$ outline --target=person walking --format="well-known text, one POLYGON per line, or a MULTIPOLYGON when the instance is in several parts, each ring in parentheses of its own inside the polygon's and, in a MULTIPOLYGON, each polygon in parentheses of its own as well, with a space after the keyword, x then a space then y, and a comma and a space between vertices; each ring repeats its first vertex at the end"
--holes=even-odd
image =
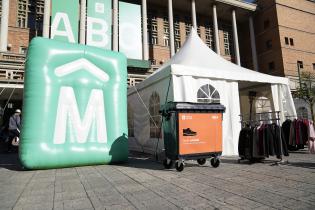
POLYGON ((21 115, 21 111, 20 109, 16 109, 14 114, 10 117, 9 122, 9 137, 10 141, 8 143, 8 152, 12 152, 12 141, 13 141, 15 137, 20 137, 21 122, 20 113, 21 115))

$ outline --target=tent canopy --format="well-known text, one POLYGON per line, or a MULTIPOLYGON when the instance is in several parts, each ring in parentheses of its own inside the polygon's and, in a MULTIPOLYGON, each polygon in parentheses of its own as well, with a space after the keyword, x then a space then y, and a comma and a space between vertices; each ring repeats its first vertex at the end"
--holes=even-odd
POLYGON ((236 81, 240 81, 240 87, 244 88, 255 85, 258 83, 281 84, 289 85, 289 81, 287 78, 268 75, 244 68, 226 60, 214 52, 204 44, 197 34, 195 30, 192 30, 186 41, 180 50, 167 62, 158 70, 147 78, 145 81, 139 84, 138 89, 140 89, 146 86, 170 75, 170 74, 175 75, 190 76, 220 79, 236 81))

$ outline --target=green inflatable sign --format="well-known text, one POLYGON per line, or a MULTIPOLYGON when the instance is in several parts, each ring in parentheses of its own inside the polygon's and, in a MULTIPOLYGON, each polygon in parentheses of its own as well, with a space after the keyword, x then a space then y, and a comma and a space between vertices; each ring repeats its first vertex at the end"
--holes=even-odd
POLYGON ((73 44, 40 38, 34 38, 30 44, 28 52, 25 73, 24 101, 23 114, 23 124, 19 154, 22 164, 28 169, 40 169, 66 167, 85 165, 104 164, 115 162, 126 161, 128 156, 127 127, 127 76, 126 57, 119 53, 83 45, 73 44))

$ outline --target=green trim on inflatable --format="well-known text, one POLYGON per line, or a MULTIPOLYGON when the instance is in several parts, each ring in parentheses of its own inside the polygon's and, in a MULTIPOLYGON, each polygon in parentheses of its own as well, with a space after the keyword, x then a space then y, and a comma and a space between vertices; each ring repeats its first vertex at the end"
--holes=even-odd
POLYGON ((89 46, 68 43, 41 38, 36 38, 31 41, 28 52, 25 73, 24 100, 22 121, 23 125, 21 135, 19 154, 22 165, 29 169, 43 169, 80 166, 84 165, 107 164, 117 162, 128 161, 127 94, 127 59, 123 54, 89 46))
POLYGON ((141 68, 146 70, 150 68, 151 66, 150 61, 144 60, 132 59, 128 59, 127 62, 127 66, 130 67, 141 68))

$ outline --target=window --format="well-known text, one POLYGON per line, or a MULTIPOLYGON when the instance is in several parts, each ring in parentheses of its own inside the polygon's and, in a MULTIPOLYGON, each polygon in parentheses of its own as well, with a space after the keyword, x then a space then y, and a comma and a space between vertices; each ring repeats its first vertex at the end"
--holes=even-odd
POLYGON ((167 18, 165 16, 163 22, 164 30, 164 34, 163 38, 164 46, 169 46, 169 40, 170 36, 169 29, 169 23, 167 18))
POLYGON ((161 117, 159 113, 160 105, 160 98, 157 92, 153 92, 150 98, 149 103, 149 112, 151 116, 150 119, 150 138, 160 138, 161 136, 161 117))
POLYGON ((200 27, 201 26, 197 26, 197 33, 199 37, 201 36, 200 27))
POLYGON ((18 4, 17 19, 17 27, 24 28, 28 27, 27 26, 28 10, 28 0, 18 0, 18 4))
POLYGON ((285 37, 285 44, 288 45, 289 45, 289 38, 287 37, 285 37))
POLYGON ((27 27, 30 28, 32 36, 42 36, 43 27, 43 23, 44 5, 44 0, 28 0, 28 12, 27 23, 27 27))
POLYGON ((149 35, 148 38, 149 36, 149 41, 151 45, 157 45, 158 43, 158 35, 157 20, 156 16, 149 13, 147 20, 148 20, 148 31, 149 35))
POLYGON ((268 50, 272 48, 272 40, 267 40, 266 43, 266 47, 268 50))
POLYGON ((175 47, 176 51, 181 47, 180 34, 180 23, 178 18, 175 18, 174 29, 175 47))
POLYGON ((206 45, 213 50, 214 50, 214 34, 212 25, 206 25, 205 27, 206 45))
POLYGON ((224 45, 225 55, 234 55, 234 50, 233 39, 231 26, 224 25, 223 28, 224 45))
POLYGON ((180 40, 176 39, 175 40, 175 47, 177 52, 181 46, 181 44, 180 40))
POLYGON ((129 103, 128 104, 127 110, 128 112, 128 136, 130 137, 134 137, 134 121, 133 110, 129 103))
POLYGON ((303 69, 304 68, 303 63, 303 61, 297 61, 297 63, 300 69, 303 69))
POLYGON ((269 67, 269 71, 271 71, 275 70, 275 64, 272 60, 272 62, 269 62, 268 67, 269 67))
POLYGON ((26 54, 27 52, 27 47, 23 46, 22 45, 19 49, 19 53, 22 54, 26 54))
POLYGON ((264 23, 264 29, 267 29, 270 25, 270 21, 269 20, 265 20, 264 23))
POLYGON ((204 103, 220 103, 220 97, 219 93, 212 85, 208 84, 207 84, 200 87, 197 93, 197 102, 204 103))
POLYGON ((191 22, 191 18, 189 17, 185 17, 185 27, 186 35, 187 37, 190 33, 190 31, 192 26, 191 22))
POLYGON ((294 42, 293 38, 290 38, 290 45, 293 46, 294 46, 294 42))
POLYGON ((230 55, 231 53, 230 52, 229 37, 228 35, 230 35, 226 32, 224 32, 224 43, 225 55, 230 55))
POLYGON ((311 64, 313 65, 313 70, 315 70, 315 63, 311 64))
POLYGON ((42 36, 43 27, 43 23, 44 7, 44 0, 38 0, 40 1, 35 1, 36 9, 36 35, 41 36, 42 36))

